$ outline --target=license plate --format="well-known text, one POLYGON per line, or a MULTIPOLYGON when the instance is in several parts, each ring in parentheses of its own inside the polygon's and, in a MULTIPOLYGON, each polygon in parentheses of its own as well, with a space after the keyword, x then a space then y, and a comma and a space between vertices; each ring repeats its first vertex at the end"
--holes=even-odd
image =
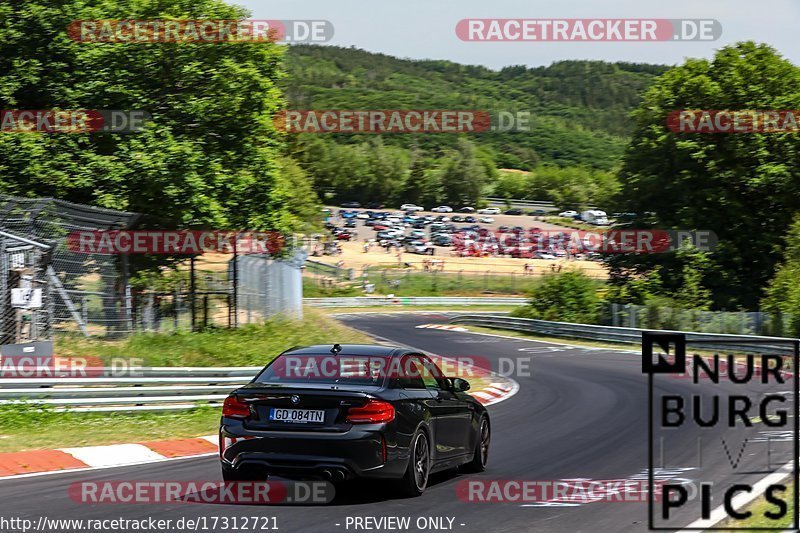
POLYGON ((324 410, 290 409, 271 408, 269 418, 272 421, 278 421, 294 423, 324 423, 324 410))

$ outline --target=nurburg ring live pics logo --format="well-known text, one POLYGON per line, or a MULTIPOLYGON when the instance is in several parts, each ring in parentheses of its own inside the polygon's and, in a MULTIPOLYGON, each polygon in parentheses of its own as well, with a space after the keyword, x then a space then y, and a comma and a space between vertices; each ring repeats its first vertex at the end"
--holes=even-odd
POLYGON ((798 526, 798 493, 790 490, 792 482, 798 488, 798 381, 795 377, 800 341, 788 338, 703 335, 668 332, 642 332, 642 369, 648 380, 648 469, 650 478, 648 500, 648 525, 651 530, 782 530, 798 526), (660 494, 653 494, 653 480, 666 471, 680 472, 681 483, 669 482, 662 484, 660 494), (675 379, 676 375, 691 379, 675 379))

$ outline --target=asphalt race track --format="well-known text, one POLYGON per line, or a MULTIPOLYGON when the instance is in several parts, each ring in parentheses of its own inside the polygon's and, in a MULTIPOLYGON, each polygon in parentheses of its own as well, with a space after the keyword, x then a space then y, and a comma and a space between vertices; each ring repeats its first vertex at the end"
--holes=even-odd
MULTIPOLYGON (((642 373, 640 356, 632 352, 590 349, 452 331, 414 328, 423 323, 446 322, 446 316, 429 314, 360 314, 342 317, 346 324, 376 336, 444 356, 478 355, 493 360, 500 357, 531 358, 531 376, 512 376, 521 386, 512 398, 490 407, 493 429, 488 471, 468 479, 503 480, 564 480, 573 479, 618 480, 647 479, 647 431, 648 409, 647 378, 642 373)), ((357 531, 346 527, 347 517, 411 516, 438 517, 453 518, 452 531, 477 532, 603 532, 647 531, 647 504, 642 502, 604 502, 477 503, 460 501, 455 487, 465 476, 437 475, 423 496, 413 499, 396 499, 378 487, 358 485, 346 489, 330 506, 245 506, 186 503, 150 505, 136 504, 82 504, 72 501, 66 492, 72 482, 90 480, 220 480, 218 458, 211 456, 137 466, 0 480, 0 498, 7 515, 35 519, 44 514, 52 518, 173 518, 207 516, 274 516, 280 532, 357 531)), ((688 429, 678 433, 670 443, 668 469, 658 471, 659 478, 691 481, 702 471, 703 479, 728 477, 731 467, 725 453, 706 453, 701 460, 696 459, 697 435, 688 429)), ((769 473, 761 454, 756 448, 744 449, 737 479, 753 482, 769 473)), ((682 527, 699 518, 698 509, 679 513, 673 524, 682 527)), ((677 378, 661 386, 676 389, 688 386, 677 378)), ((735 456, 741 442, 727 442, 735 456)), ((773 469, 789 458, 773 457, 773 469)))

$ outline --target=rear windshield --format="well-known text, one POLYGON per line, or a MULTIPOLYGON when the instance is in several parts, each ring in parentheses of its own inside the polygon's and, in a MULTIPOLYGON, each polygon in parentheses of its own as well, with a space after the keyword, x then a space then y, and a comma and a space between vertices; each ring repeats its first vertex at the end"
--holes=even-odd
POLYGON ((290 354, 284 354, 275 359, 255 380, 260 383, 306 382, 371 386, 382 386, 386 375, 390 359, 384 356, 313 354, 294 355, 290 354))

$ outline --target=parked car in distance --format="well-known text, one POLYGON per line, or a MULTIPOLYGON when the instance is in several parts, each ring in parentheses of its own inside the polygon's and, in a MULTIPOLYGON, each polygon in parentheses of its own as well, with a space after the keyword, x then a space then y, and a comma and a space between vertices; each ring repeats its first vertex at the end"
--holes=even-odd
POLYGON ((452 246, 452 239, 449 235, 443 234, 437 234, 432 237, 432 243, 437 246, 452 246))
POLYGON ((344 226, 347 228, 356 228, 357 226, 357 219, 353 218, 351 218, 346 220, 344 226))
POLYGON ((600 226, 604 226, 609 224, 606 212, 599 210, 586 210, 580 214, 580 219, 586 223, 600 226))
POLYGON ((425 231, 419 229, 415 229, 410 232, 409 236, 415 239, 423 239, 427 236, 426 235, 425 231))
POLYGON ((512 208, 505 211, 504 214, 509 215, 522 215, 523 211, 520 209, 516 208, 512 208))
POLYGON ((463 222, 463 217, 459 215, 455 215, 451 217, 451 221, 454 222, 459 222, 457 223, 463 222))
POLYGON ((360 212, 356 214, 356 218, 361 219, 367 219, 371 218, 371 216, 370 212, 364 211, 366 212, 360 212))
POLYGON ((505 225, 501 225, 498 229, 498 231, 502 232, 506 232, 510 230, 509 226, 505 225))
POLYGON ((534 216, 545 216, 549 213, 545 210, 541 209, 537 209, 529 211, 528 211, 527 215, 534 216))
POLYGON ((556 256, 550 253, 538 251, 533 253, 533 258, 539 259, 550 260, 556 260, 557 258, 556 256))
POLYGON ((559 217, 566 218, 577 218, 581 215, 576 211, 572 210, 567 210, 558 214, 559 217))
POLYGON ((433 255, 433 248, 431 244, 427 242, 420 240, 414 240, 406 243, 405 246, 406 251, 412 253, 426 255, 433 255))
POLYGON ((418 206, 414 204, 403 204, 400 209, 403 211, 414 211, 412 212, 420 211, 424 211, 424 207, 418 206))
POLYGON ((490 207, 486 208, 478 209, 477 213, 479 214, 492 215, 496 215, 501 213, 500 209, 496 207, 490 207))
POLYGON ((453 212, 453 209, 449 206, 437 206, 430 211, 434 212, 445 213, 449 213, 453 212))
POLYGON ((471 207, 466 206, 461 208, 458 211, 462 213, 471 213, 475 212, 475 209, 471 207))
POLYGON ((476 223, 477 221, 478 220, 474 217, 472 216, 467 216, 464 218, 464 222, 469 223, 476 223))
POLYGON ((343 202, 343 203, 339 205, 343 208, 360 208, 361 206, 362 205, 358 202, 352 201, 348 201, 350 202, 343 202))
POLYGON ((494 218, 486 216, 485 217, 481 217, 479 220, 479 222, 489 224, 494 222, 494 218))

